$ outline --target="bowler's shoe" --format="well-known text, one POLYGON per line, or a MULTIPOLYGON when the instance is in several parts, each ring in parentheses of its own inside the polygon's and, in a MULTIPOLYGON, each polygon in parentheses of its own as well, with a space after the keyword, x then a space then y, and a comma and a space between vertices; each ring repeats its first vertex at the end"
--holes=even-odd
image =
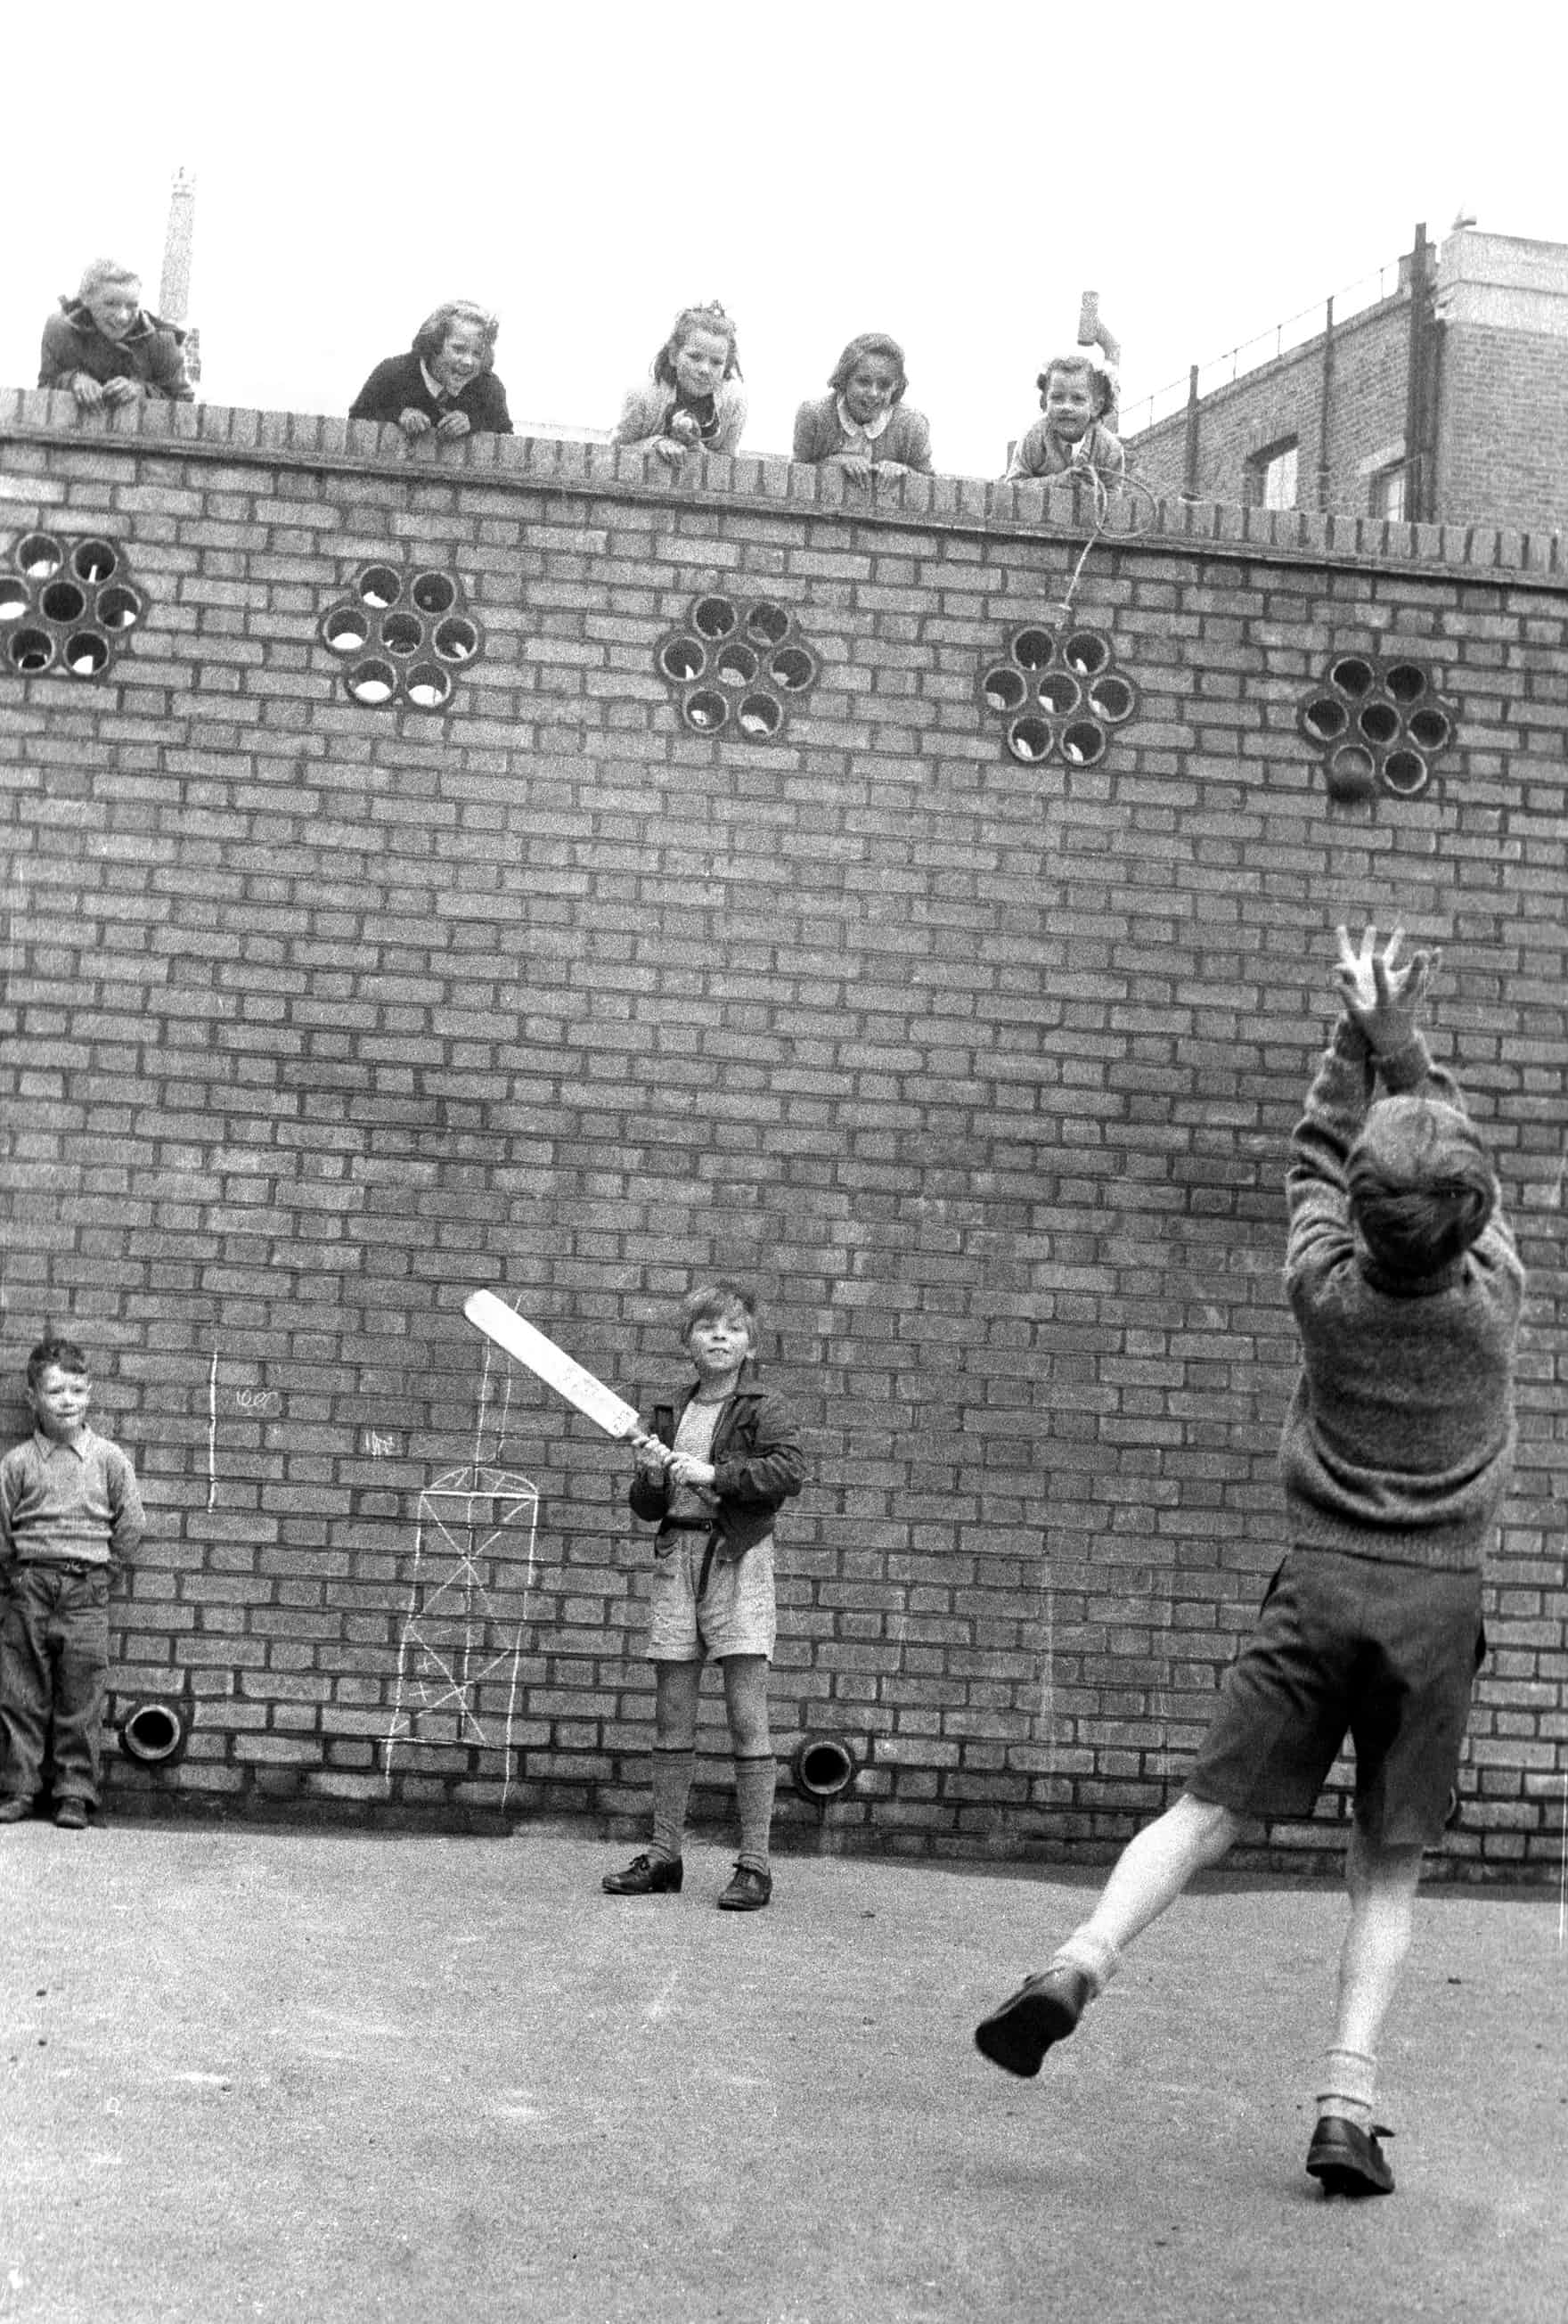
POLYGON ((1359 2197, 1394 2192, 1394 2175, 1379 2144, 1379 2135, 1390 2135, 1383 2125, 1370 2134, 1345 2117, 1331 2114, 1320 2116, 1314 2132, 1305 2166, 1307 2172, 1321 2181, 1324 2194, 1359 2197))
POLYGON ((32 1817, 34 1803, 30 1797, 10 1796, 0 1801, 0 1824, 18 1823, 32 1817))
POLYGON ((604 1876, 602 1881, 602 1890, 611 1895, 635 1895, 680 1892, 683 1877, 683 1864, 680 1858, 667 1860, 644 1852, 637 1856, 623 1871, 604 1876))
POLYGON ((737 1861, 731 1881, 717 1900, 719 1908, 727 1911, 756 1911, 770 1904, 772 1890, 772 1875, 737 1861))
POLYGON ((68 1796, 59 1801, 55 1808, 54 1821, 57 1827, 70 1830, 87 1830, 89 1821, 88 1803, 80 1798, 68 1796))
POLYGON ((975 2028, 975 2044, 991 2061, 1020 2078, 1038 2074, 1048 2047, 1073 2033, 1092 1995, 1089 1978, 1082 1970, 1060 1964, 1026 1979, 1021 1988, 975 2028))

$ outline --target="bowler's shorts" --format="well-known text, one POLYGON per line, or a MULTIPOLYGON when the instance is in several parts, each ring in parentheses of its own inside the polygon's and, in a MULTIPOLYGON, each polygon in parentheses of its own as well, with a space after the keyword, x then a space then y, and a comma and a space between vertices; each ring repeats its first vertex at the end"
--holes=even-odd
POLYGON ((651 1587, 651 1634, 647 1655, 653 1661, 700 1661, 705 1654, 715 1659, 739 1655, 771 1657, 777 1633, 772 1538, 767 1536, 733 1561, 713 1555, 700 1600, 697 1591, 709 1539, 706 1530, 684 1530, 661 1535, 657 1545, 651 1587))
POLYGON ((1297 1820, 1308 1816, 1348 1733, 1355 1746, 1355 1822, 1369 1840, 1389 1847, 1435 1846, 1442 1837, 1456 1778, 1474 1679, 1485 1651, 1480 1572, 1445 1572, 1323 1551, 1292 1550, 1269 1585, 1252 1637, 1227 1674, 1220 1710, 1198 1753, 1185 1788, 1193 1796, 1246 1818, 1297 1820))

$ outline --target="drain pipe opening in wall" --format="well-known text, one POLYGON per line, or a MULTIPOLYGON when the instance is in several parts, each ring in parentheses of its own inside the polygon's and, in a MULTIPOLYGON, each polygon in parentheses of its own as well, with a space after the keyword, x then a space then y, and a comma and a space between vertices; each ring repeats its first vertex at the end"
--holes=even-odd
POLYGON ((860 1770, 852 1748, 841 1738, 817 1735, 804 1737, 793 1755, 791 1765, 796 1788, 806 1797, 816 1801, 821 1818, 828 1803, 850 1790, 860 1770))
POLYGON ((183 1757, 189 1739, 189 1712, 178 1703, 164 1698, 137 1701, 126 1713, 120 1726, 120 1747, 125 1756, 142 1766, 171 1766, 183 1757))

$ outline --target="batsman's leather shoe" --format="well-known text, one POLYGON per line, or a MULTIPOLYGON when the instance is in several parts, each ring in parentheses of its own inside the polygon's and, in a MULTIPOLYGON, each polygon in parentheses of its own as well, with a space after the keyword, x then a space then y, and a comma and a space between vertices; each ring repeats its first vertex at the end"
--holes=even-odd
POLYGON ((995 2064, 1021 2078, 1038 2074, 1047 2049, 1074 2032, 1092 1993, 1087 1975, 1073 1967, 1060 1965, 1027 1978, 1019 1990, 977 2026, 973 2039, 982 2053, 995 2064))
POLYGON ((645 1852, 635 1857, 623 1871, 604 1876, 602 1881, 603 1891, 613 1895, 633 1895, 680 1892, 683 1877, 683 1860, 657 1858, 645 1852))
POLYGON ((57 1803, 53 1819, 57 1827, 72 1830, 85 1830, 88 1827, 89 1816, 87 1803, 79 1798, 67 1796, 57 1803))
POLYGON ((33 1804, 31 1798, 12 1796, 0 1801, 0 1824, 17 1823, 31 1817, 33 1811, 33 1804))
POLYGON ((719 1909, 730 1911, 756 1911, 770 1904, 772 1890, 771 1875, 737 1861, 731 1881, 717 1899, 719 1909))
POLYGON ((1325 2115, 1319 2118, 1313 2135, 1305 2165, 1307 2172, 1320 2181, 1325 2195, 1359 2197, 1394 2192, 1395 2178, 1379 2144, 1379 2135, 1391 2135, 1384 2125, 1369 2133, 1342 2116, 1325 2115))

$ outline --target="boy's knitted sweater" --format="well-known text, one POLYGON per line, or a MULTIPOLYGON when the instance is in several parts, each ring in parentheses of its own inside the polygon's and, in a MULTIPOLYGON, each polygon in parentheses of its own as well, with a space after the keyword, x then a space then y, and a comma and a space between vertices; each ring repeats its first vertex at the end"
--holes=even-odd
POLYGON ((1388 1092, 1437 1100, 1462 1116, 1462 1101, 1450 1074, 1434 1065, 1419 1034, 1397 1053, 1376 1061, 1359 1027, 1342 1019, 1313 1083, 1295 1138, 1287 1184, 1290 1225, 1285 1286, 1301 1335, 1302 1371, 1283 1429, 1281 1460, 1291 1545, 1451 1572, 1478 1569, 1511 1471, 1515 1440, 1513 1369, 1525 1278, 1500 1204, 1477 1241, 1452 1265, 1413 1284, 1394 1285, 1379 1276, 1349 1222, 1345 1165, 1372 1105, 1376 1065, 1388 1092))

